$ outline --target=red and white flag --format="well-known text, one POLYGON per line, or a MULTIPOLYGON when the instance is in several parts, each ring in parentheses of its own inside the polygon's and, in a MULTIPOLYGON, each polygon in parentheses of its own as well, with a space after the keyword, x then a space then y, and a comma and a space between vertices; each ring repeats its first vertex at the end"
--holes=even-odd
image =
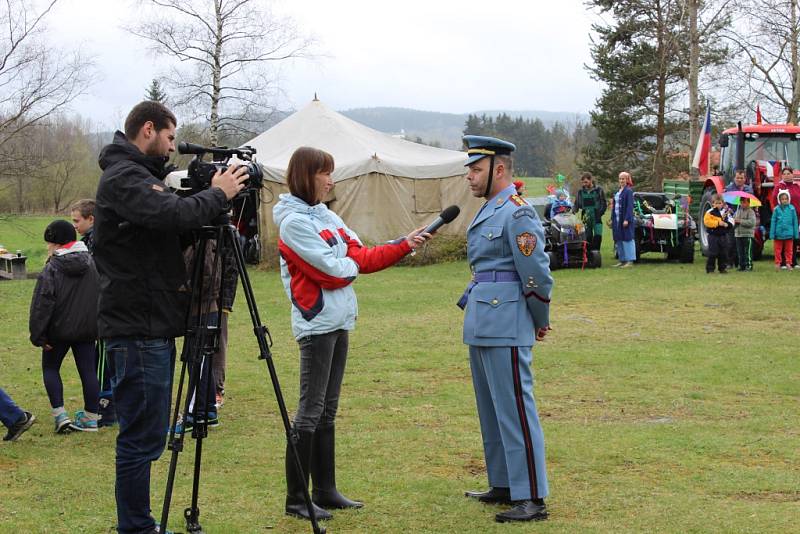
POLYGON ((698 138, 697 144, 692 163, 692 167, 699 170, 700 175, 705 176, 709 175, 709 159, 711 144, 710 104, 711 103, 707 103, 707 110, 702 129, 698 138))

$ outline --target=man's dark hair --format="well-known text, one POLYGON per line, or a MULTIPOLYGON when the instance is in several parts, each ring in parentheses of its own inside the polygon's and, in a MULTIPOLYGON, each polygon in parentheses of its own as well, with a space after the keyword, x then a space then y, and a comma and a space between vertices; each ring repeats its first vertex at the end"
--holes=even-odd
POLYGON ((124 130, 125 135, 130 141, 134 140, 146 122, 152 122, 156 130, 159 131, 170 126, 177 126, 177 120, 174 114, 165 106, 159 102, 151 101, 143 101, 136 105, 129 113, 125 121, 124 130))

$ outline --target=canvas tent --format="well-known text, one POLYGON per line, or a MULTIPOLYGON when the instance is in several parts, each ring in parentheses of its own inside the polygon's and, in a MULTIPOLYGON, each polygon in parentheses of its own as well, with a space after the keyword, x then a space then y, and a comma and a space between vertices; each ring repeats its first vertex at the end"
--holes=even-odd
POLYGON ((334 188, 326 202, 363 240, 378 243, 393 239, 433 220, 443 208, 455 204, 461 208, 461 215, 451 224, 444 227, 439 233, 449 235, 464 235, 469 223, 483 201, 472 197, 464 179, 466 154, 409 142, 369 128, 329 109, 316 99, 304 108, 245 144, 257 149, 256 160, 264 166, 265 182, 262 194, 261 219, 262 244, 267 250, 276 248, 278 236, 272 217, 272 209, 280 194, 288 191, 284 177, 290 156, 299 146, 311 146, 330 152, 335 159, 334 188))

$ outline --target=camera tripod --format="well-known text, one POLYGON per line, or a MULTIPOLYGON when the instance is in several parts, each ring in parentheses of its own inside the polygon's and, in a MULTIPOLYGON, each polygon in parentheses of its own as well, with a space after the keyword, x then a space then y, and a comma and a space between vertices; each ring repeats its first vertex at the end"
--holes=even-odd
MULTIPOLYGON (((296 446, 298 439, 297 433, 291 426, 270 350, 272 341, 268 328, 262 324, 245 263, 243 251, 234 229, 226 216, 220 223, 195 231, 195 254, 192 266, 190 319, 181 355, 181 373, 167 442, 171 455, 160 524, 163 532, 167 527, 179 452, 183 450, 187 422, 192 421, 191 436, 196 440, 191 503, 184 511, 187 533, 204 534, 199 521, 200 512, 198 503, 203 441, 207 436, 209 399, 215 399, 215 390, 211 374, 213 356, 219 347, 219 321, 213 320, 216 312, 210 313, 212 298, 205 297, 216 285, 220 289, 216 307, 221 314, 222 290, 225 280, 224 264, 228 254, 232 254, 241 282, 260 352, 258 357, 266 362, 286 434, 289 454, 294 458, 294 465, 302 480, 302 469, 296 446), (206 277, 206 258, 213 253, 209 282, 206 277), (187 398, 182 399, 184 383, 188 375, 187 398), (181 429, 175 431, 181 414, 181 429), (212 242, 217 244, 215 250, 210 252, 212 242)), ((314 534, 325 534, 326 530, 319 526, 307 486, 304 495, 314 534)))

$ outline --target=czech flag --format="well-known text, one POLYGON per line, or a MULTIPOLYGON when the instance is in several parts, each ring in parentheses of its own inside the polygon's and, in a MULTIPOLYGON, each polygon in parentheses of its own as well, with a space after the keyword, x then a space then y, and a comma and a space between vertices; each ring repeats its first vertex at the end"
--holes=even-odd
POLYGON ((707 110, 702 129, 698 138, 697 145, 691 166, 698 169, 701 176, 707 176, 709 173, 709 159, 711 144, 710 104, 707 101, 707 110))

